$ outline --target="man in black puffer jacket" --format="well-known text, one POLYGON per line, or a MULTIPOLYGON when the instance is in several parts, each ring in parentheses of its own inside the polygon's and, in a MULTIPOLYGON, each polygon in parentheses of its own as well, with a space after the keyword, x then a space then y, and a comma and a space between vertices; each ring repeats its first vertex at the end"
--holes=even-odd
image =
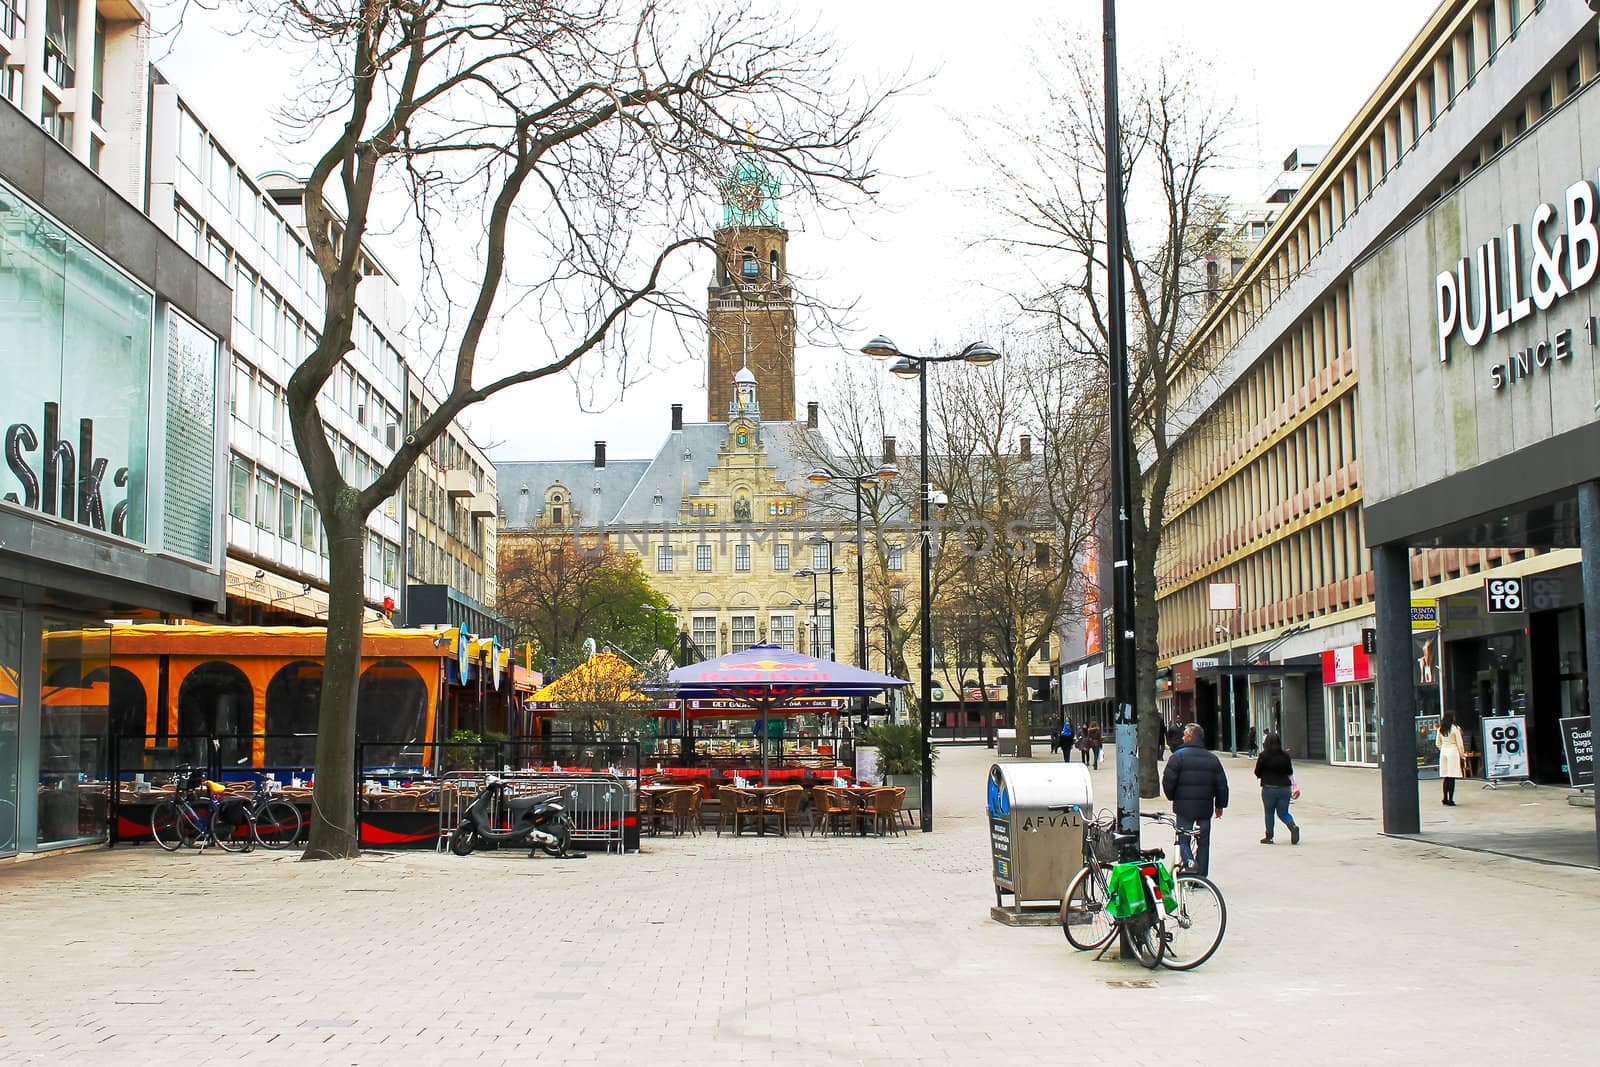
MULTIPOLYGON (((1196 850, 1189 867, 1200 875, 1208 875, 1210 834, 1212 817, 1221 818, 1229 797, 1227 779, 1219 759, 1204 747, 1203 729, 1196 724, 1189 724, 1183 731, 1183 744, 1169 759, 1163 775, 1163 794, 1172 802, 1174 814, 1181 829, 1201 828, 1196 850)), ((1185 861, 1190 860, 1185 846, 1185 861)))

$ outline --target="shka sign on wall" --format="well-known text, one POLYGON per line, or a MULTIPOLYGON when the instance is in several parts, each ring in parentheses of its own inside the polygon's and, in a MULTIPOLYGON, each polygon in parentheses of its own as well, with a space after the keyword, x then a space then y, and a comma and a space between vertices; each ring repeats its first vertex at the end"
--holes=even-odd
POLYGON ((154 296, 25 200, 0 188, 0 313, 0 428, 5 458, 0 469, 0 498, 30 510, 143 543, 146 539, 147 481, 151 396, 151 354, 155 305, 154 296))

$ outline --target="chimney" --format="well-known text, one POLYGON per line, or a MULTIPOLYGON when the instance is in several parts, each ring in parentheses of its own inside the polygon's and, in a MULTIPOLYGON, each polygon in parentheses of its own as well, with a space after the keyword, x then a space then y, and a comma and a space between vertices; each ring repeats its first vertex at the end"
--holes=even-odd
POLYGON ((606 442, 602 440, 595 442, 594 465, 595 469, 603 469, 606 465, 606 442))
POLYGON ((1020 459, 1025 460, 1032 460, 1032 437, 1028 434, 1021 434, 1019 440, 1019 447, 1020 459))
POLYGON ((892 464, 896 462, 896 438, 893 436, 884 436, 882 439, 882 453, 881 462, 887 464, 892 464))
POLYGON ((680 403, 671 404, 671 430, 675 431, 679 431, 683 429, 683 405, 680 403))
POLYGON ((807 414, 806 425, 808 429, 817 429, 819 424, 819 402, 807 402, 807 414))

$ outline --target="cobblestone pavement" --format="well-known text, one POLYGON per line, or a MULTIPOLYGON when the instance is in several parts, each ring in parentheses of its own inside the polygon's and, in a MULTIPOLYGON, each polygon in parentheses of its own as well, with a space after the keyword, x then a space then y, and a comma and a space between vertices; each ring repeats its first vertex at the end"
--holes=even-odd
MULTIPOLYGON (((1375 772, 1306 766, 1302 846, 1261 846, 1260 806, 1246 760, 1225 761, 1238 793, 1214 837, 1213 873, 1229 900, 1229 928, 1219 955, 1193 974, 1157 972, 1072 952, 1056 928, 1008 928, 993 923, 982 783, 992 752, 950 747, 940 760, 937 833, 890 839, 650 839, 642 855, 561 861, 516 852, 459 858, 417 853, 372 854, 353 864, 307 864, 274 854, 173 856, 143 846, 0 867, 0 1063, 554 1064, 1171 1063, 1483 1062, 1561 1056, 1592 1040, 1588 1023, 1599 993, 1600 874, 1379 836, 1375 772)), ((1593 814, 1529 810, 1536 792, 1463 790, 1458 809, 1424 816, 1434 825, 1589 818, 1593 814)), ((1113 798, 1110 762, 1095 777, 1101 802, 1113 798)))

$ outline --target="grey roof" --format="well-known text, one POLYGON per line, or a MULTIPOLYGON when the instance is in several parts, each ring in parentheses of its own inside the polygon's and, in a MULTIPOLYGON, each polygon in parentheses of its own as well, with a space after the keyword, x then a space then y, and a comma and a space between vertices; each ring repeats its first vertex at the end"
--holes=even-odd
MULTIPOLYGON (((508 527, 531 527, 544 505, 545 491, 558 482, 568 487, 584 526, 594 522, 593 486, 599 484, 603 523, 614 526, 638 526, 664 522, 675 523, 685 496, 694 494, 716 461, 729 432, 727 422, 698 422, 669 433, 653 459, 609 461, 606 468, 596 470, 591 461, 543 461, 507 462, 496 466, 497 487, 508 527)), ((797 436, 810 433, 801 421, 760 423, 760 439, 776 477, 797 493, 807 488, 805 476, 809 468, 800 451, 797 436)))
POLYGON ((647 460, 610 460, 604 468, 596 468, 591 460, 514 461, 496 464, 498 503, 507 525, 514 528, 532 526, 544 507, 546 490, 557 484, 564 485, 571 494, 571 504, 583 524, 592 524, 597 514, 608 520, 651 463, 647 460))

